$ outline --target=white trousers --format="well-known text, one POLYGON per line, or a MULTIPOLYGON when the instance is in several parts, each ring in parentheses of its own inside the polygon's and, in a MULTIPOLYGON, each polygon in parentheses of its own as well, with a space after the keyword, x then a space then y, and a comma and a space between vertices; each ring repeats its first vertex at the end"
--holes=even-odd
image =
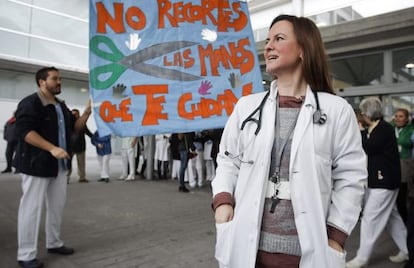
POLYGON ((97 157, 101 170, 101 178, 107 178, 111 177, 109 175, 110 171, 109 170, 110 154, 106 154, 108 155, 97 155, 97 157))
POLYGON ((188 166, 188 170, 189 176, 188 175, 189 186, 193 188, 197 186, 201 187, 204 183, 205 175, 205 171, 204 158, 203 151, 201 151, 197 150, 197 156, 189 160, 188 166))
POLYGON ((132 177, 136 174, 134 174, 135 170, 135 148, 129 148, 127 149, 121 149, 121 153, 122 163, 123 168, 121 177, 125 177, 128 175, 132 177), (129 175, 128 172, 128 166, 130 167, 129 171, 129 175))
POLYGON ((178 179, 179 177, 179 172, 181 164, 181 161, 179 160, 173 160, 172 163, 172 170, 171 175, 172 179, 178 179))
POLYGON ((17 260, 27 261, 36 258, 37 252, 37 244, 43 204, 46 203, 46 218, 45 222, 46 244, 46 248, 53 248, 60 247, 64 244, 60 237, 60 231, 64 207, 66 199, 67 177, 67 171, 60 170, 56 178, 44 178, 21 174, 22 180, 22 196, 20 200, 18 215, 18 245, 17 260))
POLYGON ((212 160, 205 160, 206 176, 206 180, 208 181, 212 181, 215 176, 215 169, 214 160, 210 159, 212 160))
POLYGON ((356 257, 363 262, 368 262, 376 242, 385 227, 401 252, 408 254, 407 244, 406 246, 407 231, 406 227, 396 207, 396 199, 398 194, 398 190, 377 189, 367 188, 365 195, 365 204, 363 210, 363 215, 361 219, 360 238, 360 245, 356 257))

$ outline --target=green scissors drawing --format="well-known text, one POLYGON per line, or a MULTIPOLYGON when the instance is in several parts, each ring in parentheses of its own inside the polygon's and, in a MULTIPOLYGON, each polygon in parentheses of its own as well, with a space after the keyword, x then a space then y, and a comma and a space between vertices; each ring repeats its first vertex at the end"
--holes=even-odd
POLYGON ((90 42, 90 48, 93 53, 99 57, 112 63, 107 64, 93 68, 90 72, 90 78, 92 87, 99 90, 106 89, 113 85, 126 70, 129 69, 154 77, 180 81, 196 81, 202 79, 202 77, 172 69, 170 69, 145 63, 145 61, 162 56, 168 53, 176 51, 183 48, 192 46, 197 44, 196 42, 186 41, 172 41, 153 45, 127 56, 124 56, 111 39, 105 36, 94 36, 90 42), (109 52, 101 49, 101 45, 105 45, 109 50, 109 52))

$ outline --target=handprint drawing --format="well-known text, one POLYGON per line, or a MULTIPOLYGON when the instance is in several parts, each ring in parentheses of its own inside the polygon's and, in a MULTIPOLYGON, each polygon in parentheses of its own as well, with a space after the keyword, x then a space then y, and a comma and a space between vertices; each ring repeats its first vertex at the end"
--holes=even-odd
POLYGON ((124 84, 117 84, 112 87, 113 93, 113 98, 116 99, 121 99, 123 98, 125 94, 124 94, 126 87, 124 84))
POLYGON ((202 81, 200 86, 198 90, 199 94, 202 95, 206 95, 211 94, 208 90, 212 88, 212 85, 210 81, 202 81))
POLYGON ((239 87, 241 83, 240 80, 240 76, 235 73, 230 73, 229 77, 228 79, 230 83, 232 88, 234 89, 239 87))
POLYGON ((129 50, 136 50, 141 42, 141 39, 137 33, 132 33, 131 32, 129 41, 125 41, 125 43, 129 50))
POLYGON ((217 34, 216 32, 206 28, 204 29, 203 29, 201 33, 202 37, 202 39, 203 39, 210 42, 215 42, 217 39, 217 34))

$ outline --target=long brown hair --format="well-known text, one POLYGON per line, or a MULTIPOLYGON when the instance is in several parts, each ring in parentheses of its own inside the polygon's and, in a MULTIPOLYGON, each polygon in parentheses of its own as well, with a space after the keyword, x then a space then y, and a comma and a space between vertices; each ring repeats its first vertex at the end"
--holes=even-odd
POLYGON ((303 52, 302 65, 302 70, 305 80, 313 91, 325 92, 334 94, 332 82, 330 77, 328 64, 327 61, 327 57, 321 35, 318 28, 312 20, 304 17, 298 17, 290 15, 278 15, 272 22, 269 29, 276 23, 283 20, 290 22, 293 26, 297 41, 303 52))

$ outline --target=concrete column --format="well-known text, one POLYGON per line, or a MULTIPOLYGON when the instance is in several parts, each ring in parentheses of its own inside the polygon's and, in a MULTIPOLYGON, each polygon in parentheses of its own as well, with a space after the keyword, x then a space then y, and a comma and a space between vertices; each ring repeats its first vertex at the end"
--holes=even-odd
POLYGON ((384 63, 383 70, 384 74, 383 75, 384 79, 385 80, 380 83, 387 84, 392 84, 393 81, 392 80, 393 65, 392 60, 392 51, 390 50, 386 50, 383 55, 384 57, 384 63))
POLYGON ((155 135, 151 135, 153 136, 150 136, 149 141, 148 148, 149 146, 149 157, 147 160, 147 166, 145 172, 145 176, 147 180, 151 180, 153 179, 154 169, 154 164, 155 146, 155 135))

